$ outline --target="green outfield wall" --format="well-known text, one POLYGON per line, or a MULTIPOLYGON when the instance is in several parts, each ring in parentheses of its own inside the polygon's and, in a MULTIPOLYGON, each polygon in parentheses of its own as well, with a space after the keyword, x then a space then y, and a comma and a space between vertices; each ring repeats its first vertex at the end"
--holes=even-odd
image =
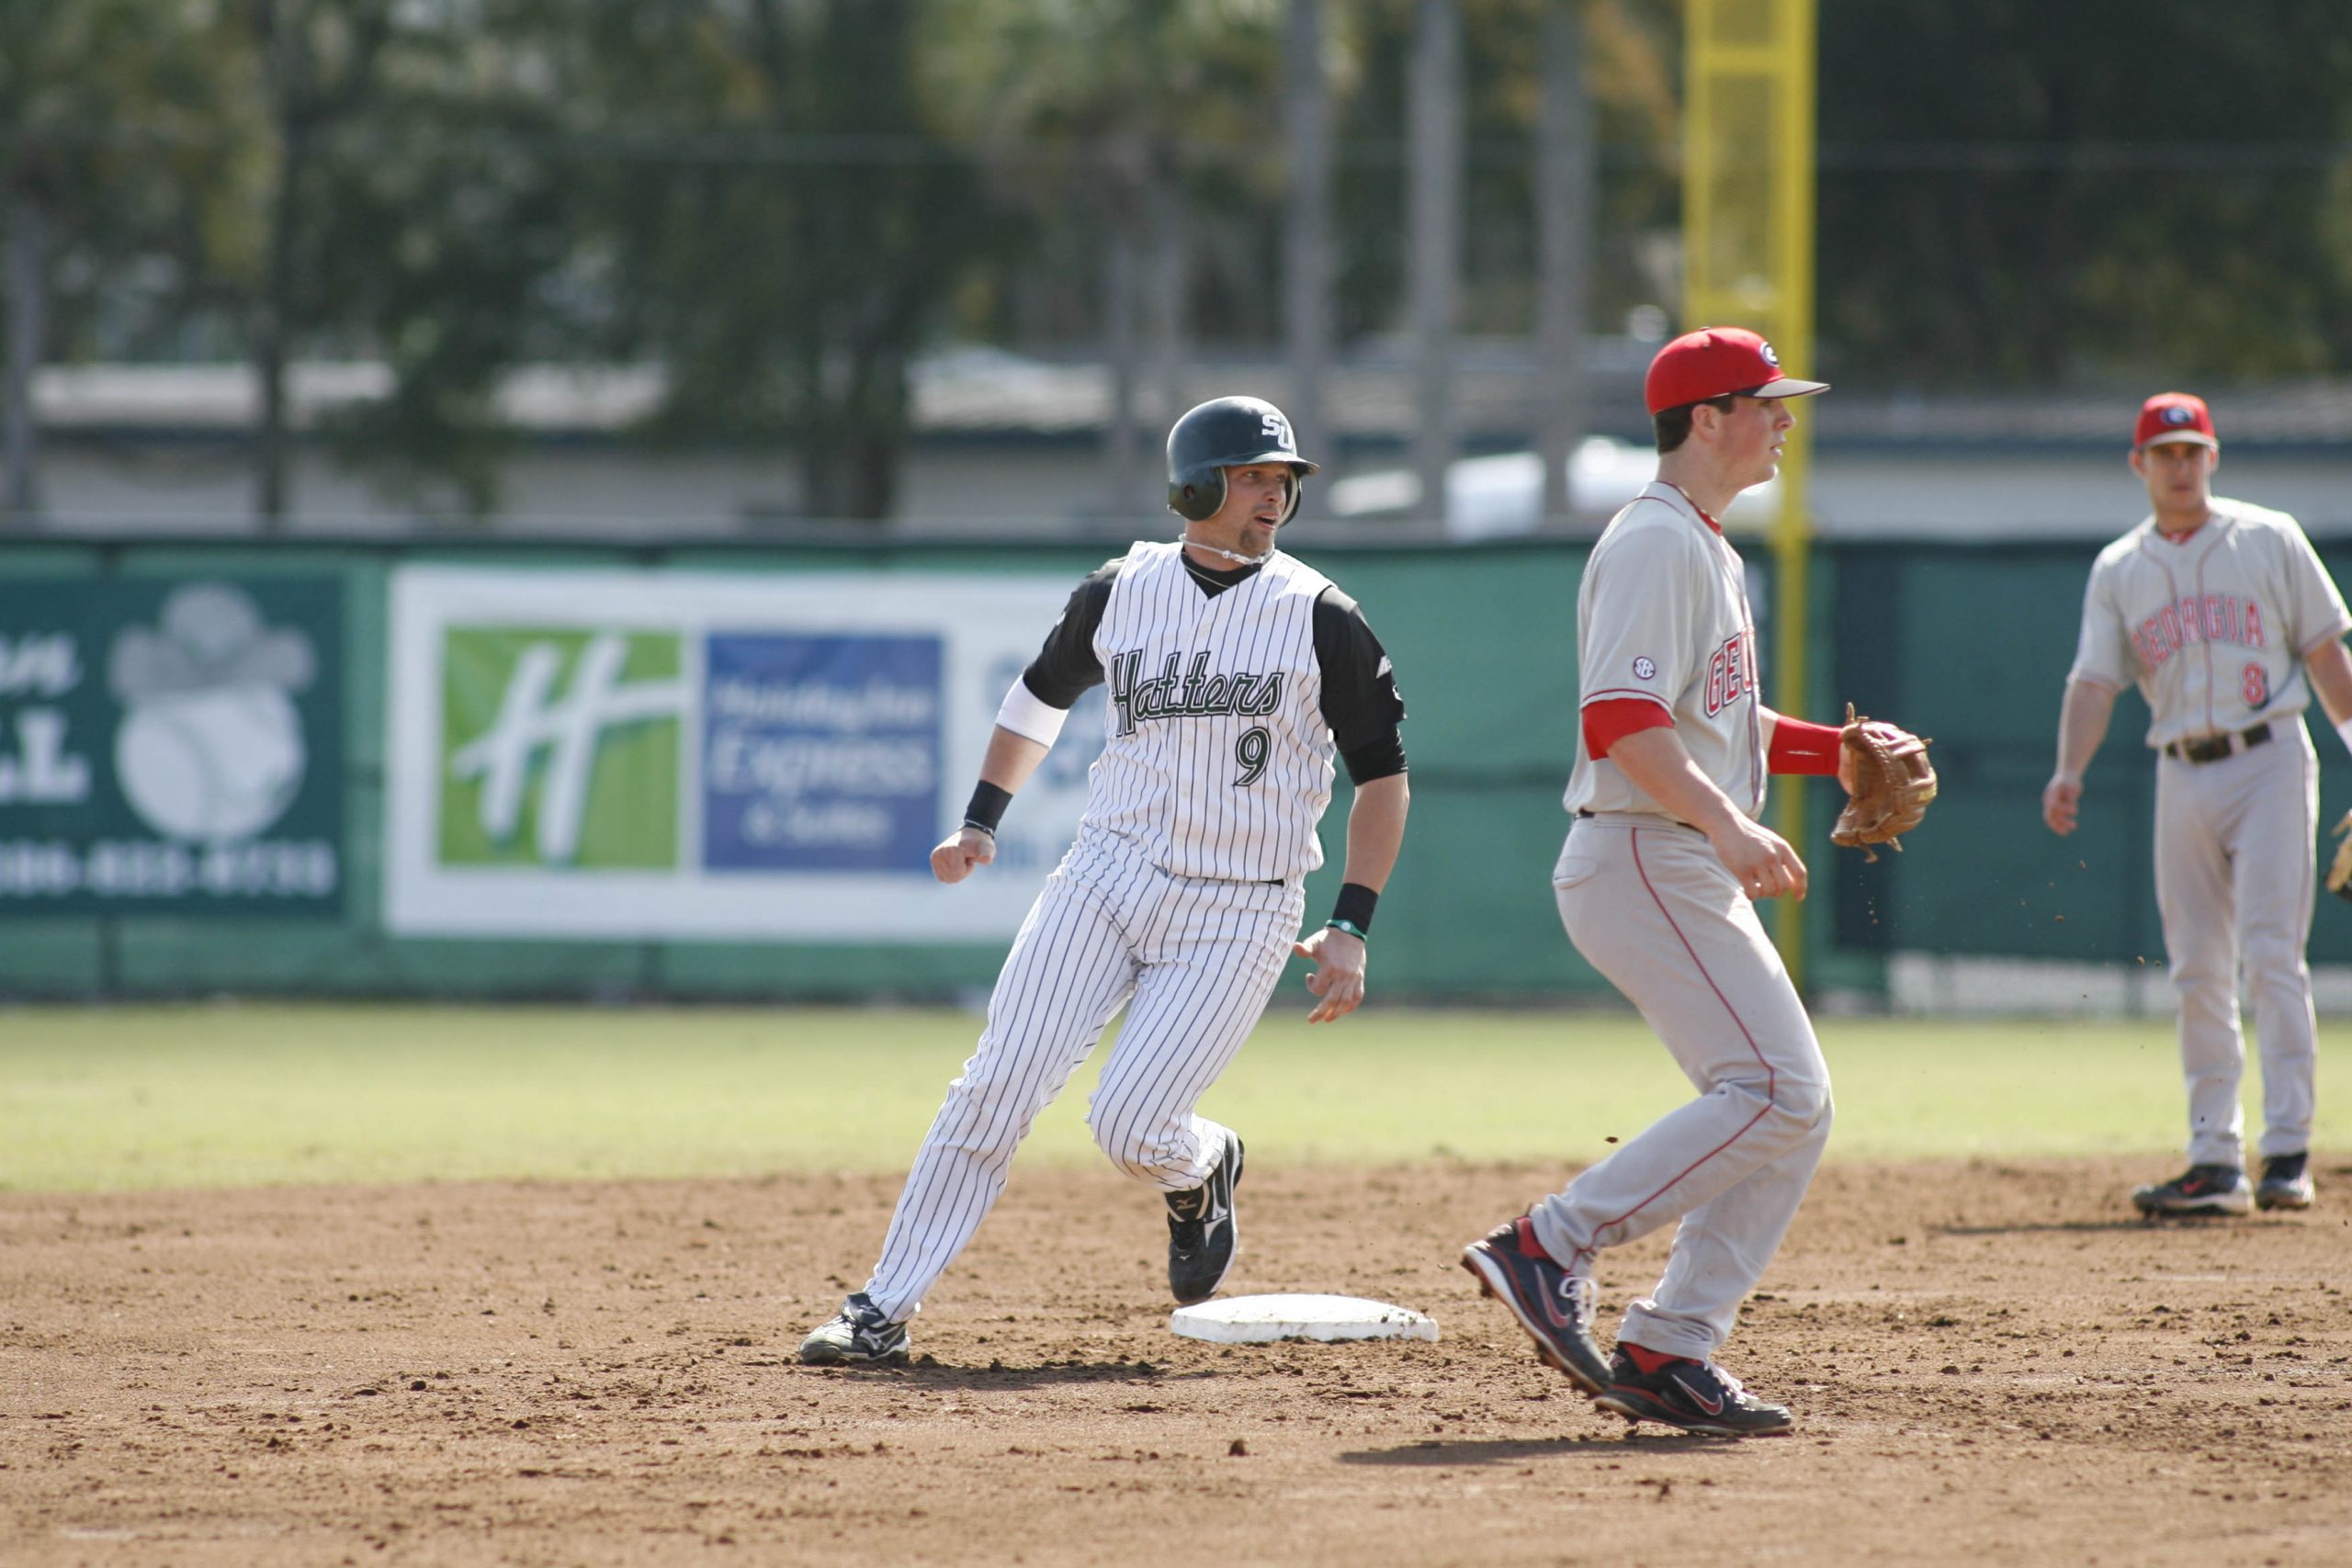
MULTIPOLYGON (((1064 546, 605 548, 513 546, 57 544, 11 541, 0 546, 0 995, 15 998, 256 994, 828 999, 974 994, 993 978, 1004 938, 827 941, 819 936, 410 934, 387 922, 388 787, 403 773, 391 732, 393 581, 413 566, 519 574, 632 571, 636 582, 722 579, 888 602, 889 579, 1074 581, 1106 552, 1064 546)), ((2128 694, 2089 781, 2082 830, 2061 842, 2040 825, 2039 802, 2091 546, 1845 543, 1819 549, 1812 717, 1829 718, 1846 699, 1932 736, 1943 794, 1926 827, 1876 865, 1826 845, 1832 791, 1815 781, 1807 934, 1813 981, 1870 989, 1895 951, 2155 964, 2162 960, 2146 840, 2154 802, 2139 700, 2128 694)), ((1523 998, 1604 988, 1563 938, 1548 890, 1575 720, 1574 612, 1583 546, 1510 543, 1452 548, 1317 547, 1313 559, 1359 599, 1393 656, 1408 706, 1413 801, 1408 840, 1374 940, 1374 986, 1421 997, 1523 998)), ((2352 962, 2352 915, 2324 898, 2312 947, 2315 962, 2352 962)), ((1344 779, 1325 826, 1329 864, 1310 882, 1309 909, 1325 906, 1337 881, 1348 796, 1344 779)), ((2352 807, 2340 744, 2320 737, 2326 819, 2352 807)), ((1051 615, 1024 612, 1003 635, 1034 645, 1051 615)), ((2322 544, 2341 580, 2352 549, 2322 544)), ((822 928, 821 897, 793 919, 822 928)), ((1758 558, 1750 596, 1770 603, 1758 558)), ((968 776, 942 782, 959 808, 968 776)))

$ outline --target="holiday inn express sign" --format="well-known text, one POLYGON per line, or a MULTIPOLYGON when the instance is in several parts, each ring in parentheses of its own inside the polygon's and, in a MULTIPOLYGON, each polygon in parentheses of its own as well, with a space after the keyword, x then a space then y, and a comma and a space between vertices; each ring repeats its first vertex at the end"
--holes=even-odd
POLYGON ((940 578, 868 572, 791 577, 662 572, 483 570, 417 566, 393 575, 388 748, 387 924, 401 934, 931 942, 996 939, 1016 930, 1035 879, 1069 840, 1101 727, 1096 695, 1030 791, 1000 846, 1004 875, 974 898, 944 898, 928 874, 928 851, 959 818, 1000 700, 1057 614, 1069 584, 1058 580, 940 578))

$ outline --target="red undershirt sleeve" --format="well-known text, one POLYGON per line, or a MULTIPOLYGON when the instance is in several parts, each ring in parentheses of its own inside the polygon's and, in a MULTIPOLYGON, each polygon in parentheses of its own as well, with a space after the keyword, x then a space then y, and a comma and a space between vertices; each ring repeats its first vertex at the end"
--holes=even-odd
POLYGON ((1611 746, 1630 734, 1650 728, 1673 728, 1672 715, 1660 704, 1642 697, 1603 699, 1585 705, 1581 711, 1581 728, 1589 755, 1596 759, 1606 757, 1611 746))
POLYGON ((1835 775, 1838 763, 1842 732, 1839 727, 1821 725, 1781 716, 1776 720, 1772 738, 1768 752, 1768 771, 1774 775, 1799 774, 1835 775))

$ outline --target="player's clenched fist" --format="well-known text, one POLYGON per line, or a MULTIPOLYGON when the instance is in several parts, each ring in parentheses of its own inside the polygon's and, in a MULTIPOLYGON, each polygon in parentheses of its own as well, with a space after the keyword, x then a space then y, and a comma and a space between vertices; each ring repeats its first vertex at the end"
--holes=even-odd
POLYGON ((2042 806, 2045 823, 2054 832, 2062 836, 2071 833, 2077 825, 2080 801, 2084 786, 2081 779, 2061 774, 2052 779, 2043 791, 2042 806))
POLYGON ((1808 872, 1795 851, 1778 834, 1741 814, 1730 812, 1708 835, 1720 862, 1730 871, 1752 902, 1790 894, 1801 901, 1807 892, 1808 872))
POLYGON ((1328 926, 1294 943, 1294 953, 1317 964, 1316 973, 1306 978, 1306 988, 1319 999, 1308 1015, 1309 1023, 1331 1021, 1355 1010, 1363 999, 1366 945, 1360 938, 1328 926))
POLYGON ((967 826, 934 848, 931 855, 931 865, 937 879, 944 884, 956 884, 967 876, 976 866, 991 863, 995 854, 994 836, 983 830, 967 826))

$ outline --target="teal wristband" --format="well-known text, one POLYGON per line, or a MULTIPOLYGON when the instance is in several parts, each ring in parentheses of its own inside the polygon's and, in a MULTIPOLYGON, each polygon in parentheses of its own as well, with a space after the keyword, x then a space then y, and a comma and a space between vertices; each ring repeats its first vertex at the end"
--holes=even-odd
POLYGON ((1326 925, 1328 929, 1336 929, 1368 942, 1368 934, 1363 928, 1347 919, 1337 918, 1327 920, 1326 925))

